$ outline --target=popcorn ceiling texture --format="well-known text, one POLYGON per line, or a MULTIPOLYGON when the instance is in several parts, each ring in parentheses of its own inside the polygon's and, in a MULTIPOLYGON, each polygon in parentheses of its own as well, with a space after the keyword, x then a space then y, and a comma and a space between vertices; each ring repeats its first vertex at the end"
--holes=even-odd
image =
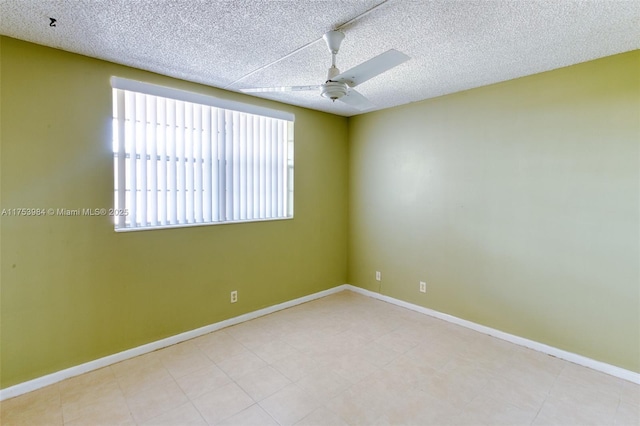
MULTIPOLYGON (((118 0, 103 1, 89 0, 62 1, 0 0, 0 34, 178 78, 236 91, 242 88, 318 84, 324 82, 331 58, 321 37, 324 32, 350 22, 342 28, 346 35, 336 65, 344 71, 393 47, 410 56, 411 60, 359 86, 358 90, 381 109, 427 99, 640 48, 640 1, 452 1, 403 0, 281 1, 250 0, 238 1, 118 0), (55 28, 49 26, 49 16, 57 19, 55 28)), ((260 97, 346 116, 356 115, 360 112, 340 102, 333 103, 314 92, 255 93, 260 97)))

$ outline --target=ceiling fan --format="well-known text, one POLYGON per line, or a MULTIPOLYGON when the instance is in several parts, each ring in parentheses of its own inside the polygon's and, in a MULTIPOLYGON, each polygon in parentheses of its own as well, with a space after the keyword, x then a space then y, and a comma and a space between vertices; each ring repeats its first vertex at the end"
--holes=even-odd
POLYGON ((323 37, 332 56, 332 64, 328 71, 327 79, 324 84, 314 85, 254 88, 240 89, 244 93, 295 91, 311 91, 319 89, 322 96, 333 101, 338 100, 343 102, 360 110, 367 110, 375 105, 360 93, 352 88, 397 66, 410 59, 407 55, 394 49, 389 50, 342 73, 336 66, 336 59, 341 43, 345 36, 342 32, 333 30, 325 33, 323 37))

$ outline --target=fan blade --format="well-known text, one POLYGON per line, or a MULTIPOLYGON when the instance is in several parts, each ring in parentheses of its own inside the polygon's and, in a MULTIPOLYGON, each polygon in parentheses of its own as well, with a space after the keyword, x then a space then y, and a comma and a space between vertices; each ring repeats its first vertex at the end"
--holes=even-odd
POLYGON ((341 101, 360 110, 366 110, 376 106, 360 93, 353 89, 350 89, 347 94, 338 100, 341 101))
POLYGON ((352 87, 354 87, 401 64, 410 59, 410 57, 394 49, 389 50, 342 73, 331 80, 333 81, 342 82, 352 87))
POLYGON ((304 91, 317 90, 321 87, 318 85, 310 85, 306 86, 293 86, 275 87, 253 88, 240 89, 241 92, 247 93, 270 92, 277 92, 300 91, 304 91))

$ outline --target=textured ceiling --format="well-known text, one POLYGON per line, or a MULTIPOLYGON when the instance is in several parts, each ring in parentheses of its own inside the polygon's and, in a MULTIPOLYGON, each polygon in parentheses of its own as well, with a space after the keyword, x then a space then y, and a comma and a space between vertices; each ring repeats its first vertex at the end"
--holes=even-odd
MULTIPOLYGON (((320 36, 330 29, 340 28, 346 35, 337 59, 337 66, 344 71, 391 48, 408 54, 412 59, 358 86, 358 90, 381 109, 520 77, 640 48, 640 1, 488 1, 366 0, 230 1, 140 0, 0 0, 0 34, 179 78, 235 91, 243 88, 319 84, 324 82, 332 58, 320 36), (55 27, 50 26, 50 17, 57 19, 55 27)), ((257 93, 261 97, 346 116, 356 115, 361 112, 340 102, 333 103, 314 92, 257 93)))

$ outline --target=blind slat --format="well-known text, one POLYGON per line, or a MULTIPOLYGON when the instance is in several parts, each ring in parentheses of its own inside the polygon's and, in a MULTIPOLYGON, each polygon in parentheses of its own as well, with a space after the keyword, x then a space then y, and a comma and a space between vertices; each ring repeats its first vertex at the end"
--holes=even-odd
POLYGON ((176 102, 176 129, 177 133, 176 146, 177 178, 177 183, 176 187, 177 193, 177 215, 178 223, 182 224, 186 223, 186 168, 185 149, 186 139, 185 116, 185 106, 184 102, 176 102))
POLYGON ((269 168, 271 175, 271 185, 269 193, 271 201, 270 217, 277 217, 277 147, 278 125, 277 121, 272 121, 272 130, 270 151, 271 155, 270 157, 269 168))
POLYGON ((202 142, 201 140, 203 168, 202 187, 203 191, 202 198, 203 222, 208 222, 212 221, 212 167, 211 158, 212 144, 208 142, 212 140, 211 108, 205 106, 202 109, 202 142))
POLYGON ((245 114, 239 114, 239 122, 237 123, 239 128, 239 138, 238 142, 239 146, 239 150, 238 154, 239 164, 238 172, 239 176, 239 220, 246 220, 247 216, 247 171, 246 167, 247 161, 247 120, 245 114))
POLYGON ((239 127, 240 115, 238 112, 234 111, 231 115, 232 136, 231 141, 232 149, 230 158, 228 160, 232 168, 232 207, 231 216, 233 220, 240 220, 240 192, 241 188, 240 177, 240 125, 239 127))
POLYGON ((125 113, 127 118, 128 129, 126 143, 127 149, 129 156, 127 175, 127 186, 128 190, 127 205, 130 211, 130 219, 132 227, 137 227, 138 222, 137 209, 137 150, 136 135, 137 131, 136 126, 136 93, 128 93, 126 99, 125 113))
POLYGON ((194 183, 194 167, 193 144, 194 133, 193 110, 193 104, 185 104, 185 150, 184 154, 185 172, 185 223, 195 223, 194 200, 194 195, 193 191, 194 183))
POLYGON ((167 225, 167 166, 167 120, 167 115, 166 100, 158 97, 157 102, 158 109, 157 113, 158 117, 157 148, 158 156, 158 206, 158 223, 161 225, 167 225))
POLYGON ((253 204, 253 174, 254 170, 252 158, 253 158, 253 115, 248 115, 246 120, 246 180, 247 184, 246 195, 246 199, 247 219, 254 219, 253 204))
POLYGON ((260 200, 259 196, 260 186, 260 170, 259 166, 260 146, 260 140, 261 136, 260 127, 260 117, 254 117, 253 122, 253 156, 252 160, 253 164, 253 192, 252 196, 253 208, 253 219, 260 219, 260 200))
POLYGON ((168 210, 168 223, 174 225, 178 223, 177 208, 177 196, 176 192, 177 188, 177 174, 176 151, 176 102, 172 100, 168 102, 167 121, 168 147, 167 152, 168 156, 167 165, 168 171, 167 188, 168 196, 167 200, 168 210))
POLYGON ((276 212, 276 216, 282 216, 284 210, 283 207, 283 147, 283 122, 279 120, 277 121, 278 127, 277 131, 278 133, 276 141, 277 146, 276 159, 276 172, 277 176, 276 191, 276 204, 277 208, 276 212))
POLYGON ((266 191, 266 185, 265 152, 267 140, 267 135, 266 123, 264 117, 260 117, 260 124, 259 147, 259 207, 259 218, 264 218, 266 210, 266 199, 265 195, 266 191))
POLYGON ((139 109, 138 119, 136 123, 138 132, 137 138, 139 153, 138 157, 139 161, 139 175, 137 180, 139 188, 138 196, 139 210, 139 220, 140 226, 146 226, 148 222, 147 213, 147 203, 148 199, 147 186, 147 181, 148 177, 147 172, 147 146, 149 137, 147 125, 147 96, 137 95, 141 98, 136 102, 139 109))
MULTIPOLYGON (((118 182, 117 187, 118 192, 116 197, 117 203, 115 206, 119 213, 127 208, 126 197, 126 146, 125 141, 126 135, 125 98, 125 91, 116 89, 115 91, 116 95, 117 109, 116 113, 117 127, 117 164, 116 177, 118 182)), ((116 218, 118 227, 122 228, 126 227, 126 222, 130 215, 117 214, 116 218)))
POLYGON ((218 166, 218 203, 219 207, 218 212, 218 221, 224 221, 227 219, 226 212, 226 181, 227 175, 225 166, 226 162, 226 136, 225 111, 219 108, 217 111, 218 139, 218 156, 217 160, 218 166))
POLYGON ((158 208, 157 204, 158 192, 158 175, 157 168, 158 164, 157 157, 158 137, 157 132, 158 128, 157 111, 158 113, 157 100, 155 96, 148 96, 148 103, 147 114, 149 118, 149 122, 148 127, 149 131, 148 144, 149 159, 148 182, 148 206, 147 208, 150 226, 158 226, 158 208))
POLYGON ((202 139, 202 135, 203 131, 202 126, 202 107, 198 105, 195 105, 193 114, 194 118, 194 133, 193 146, 194 168, 193 184, 194 222, 201 223, 204 215, 202 202, 203 198, 202 178, 203 172, 202 139))

